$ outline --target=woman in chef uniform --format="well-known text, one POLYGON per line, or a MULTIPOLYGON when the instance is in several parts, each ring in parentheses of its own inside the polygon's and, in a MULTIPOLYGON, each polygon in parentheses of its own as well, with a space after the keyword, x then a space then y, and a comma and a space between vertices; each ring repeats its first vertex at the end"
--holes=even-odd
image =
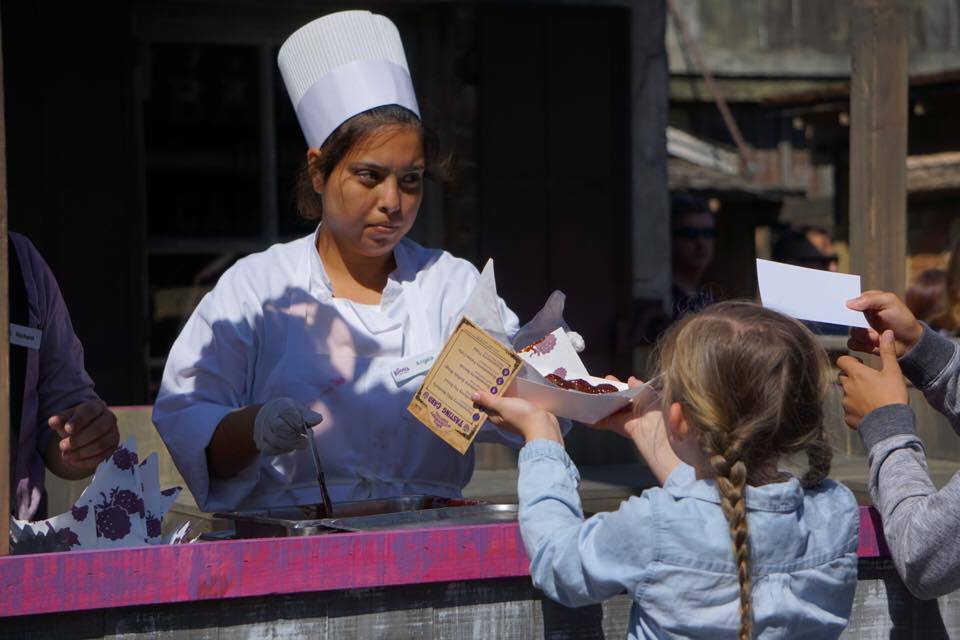
MULTIPOLYGON (((398 30, 388 18, 363 11, 347 11, 317 19, 295 32, 280 48, 278 64, 307 141, 307 196, 300 201, 301 212, 317 209, 323 220, 314 234, 239 260, 199 304, 170 351, 152 418, 200 507, 208 511, 320 503, 314 460, 305 448, 307 434, 315 439, 333 502, 416 494, 458 497, 473 472, 473 450, 461 455, 413 418, 406 409, 425 373, 424 357, 437 353, 451 333, 479 276, 473 265, 439 250, 427 250, 406 237, 418 213, 430 156, 398 30)), ((501 320, 510 335, 518 329, 516 316, 498 299, 501 320)), ((478 439, 503 442, 510 437, 487 425, 478 439)))

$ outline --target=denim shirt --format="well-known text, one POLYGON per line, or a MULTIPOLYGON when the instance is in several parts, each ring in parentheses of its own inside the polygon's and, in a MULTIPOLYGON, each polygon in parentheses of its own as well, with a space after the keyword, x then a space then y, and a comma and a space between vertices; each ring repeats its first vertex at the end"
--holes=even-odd
MULTIPOLYGON (((633 599, 628 634, 629 639, 675 637, 734 638, 740 626, 739 591, 728 524, 722 511, 715 482, 696 479, 692 467, 680 463, 661 488, 653 488, 622 503, 617 511, 598 514, 584 521, 578 491, 579 473, 561 445, 553 441, 539 440, 526 444, 519 456, 520 529, 531 564, 530 571, 534 584, 550 598, 568 607, 596 603, 626 591, 633 599)), ((803 489, 797 479, 747 489, 754 638, 836 638, 844 629, 851 611, 857 579, 857 546, 859 514, 855 498, 847 488, 828 479, 813 489, 803 489)))

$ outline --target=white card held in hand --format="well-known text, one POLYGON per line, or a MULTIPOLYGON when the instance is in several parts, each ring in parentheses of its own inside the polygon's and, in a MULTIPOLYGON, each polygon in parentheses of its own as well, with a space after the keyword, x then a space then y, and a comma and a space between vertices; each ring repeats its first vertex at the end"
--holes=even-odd
POLYGON ((865 328, 869 326, 863 313, 849 309, 845 304, 849 300, 858 297, 861 293, 860 276, 806 268, 765 260, 757 259, 757 275, 762 305, 801 320, 865 328))

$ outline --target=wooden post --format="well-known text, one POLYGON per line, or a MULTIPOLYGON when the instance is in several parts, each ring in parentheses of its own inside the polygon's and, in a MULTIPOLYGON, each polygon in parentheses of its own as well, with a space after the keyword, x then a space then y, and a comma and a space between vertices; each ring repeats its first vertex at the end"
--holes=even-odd
POLYGON ((852 272, 861 274, 864 289, 884 289, 893 291, 902 296, 906 286, 906 186, 905 171, 907 148, 908 97, 908 32, 911 22, 911 12, 916 6, 915 0, 853 0, 851 12, 852 75, 851 81, 850 114, 849 230, 852 272))
POLYGON ((6 178, 6 140, 5 133, 2 46, 0 46, 0 556, 9 555, 10 488, 11 468, 15 463, 11 458, 10 440, 9 353, 8 266, 7 237, 8 230, 7 225, 8 220, 6 178))
POLYGON ((669 197, 666 172, 667 162, 666 139, 669 87, 669 77, 665 46, 666 8, 662 2, 633 2, 631 10, 631 140, 632 174, 631 185, 632 223, 633 298, 663 299, 668 309, 671 286, 669 197))
MULTIPOLYGON (((631 136, 631 225, 632 299, 650 301, 649 313, 656 314, 656 301, 660 301, 661 313, 668 314, 672 308, 671 293, 671 254, 670 207, 667 177, 667 151, 666 134, 669 106, 669 73, 665 42, 667 12, 665 3, 633 0, 631 8, 630 116, 631 136)), ((642 376, 648 371, 649 347, 639 344, 636 335, 638 328, 623 321, 618 328, 617 358, 613 370, 630 371, 642 376)), ((622 319, 634 316, 633 322, 642 315, 633 310, 628 314, 621 314, 622 319)), ((608 446, 603 449, 605 455, 613 449, 608 446)))

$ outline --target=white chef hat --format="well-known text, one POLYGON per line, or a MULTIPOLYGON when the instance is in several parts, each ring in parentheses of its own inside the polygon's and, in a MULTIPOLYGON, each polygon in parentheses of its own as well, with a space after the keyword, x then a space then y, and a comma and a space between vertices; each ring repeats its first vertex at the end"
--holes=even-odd
POLYGON ((384 16, 358 10, 334 13, 314 20, 294 32, 281 46, 278 56, 279 68, 309 147, 319 147, 336 128, 351 117, 375 107, 394 104, 407 108, 419 117, 419 110, 399 33, 395 25, 384 16))

